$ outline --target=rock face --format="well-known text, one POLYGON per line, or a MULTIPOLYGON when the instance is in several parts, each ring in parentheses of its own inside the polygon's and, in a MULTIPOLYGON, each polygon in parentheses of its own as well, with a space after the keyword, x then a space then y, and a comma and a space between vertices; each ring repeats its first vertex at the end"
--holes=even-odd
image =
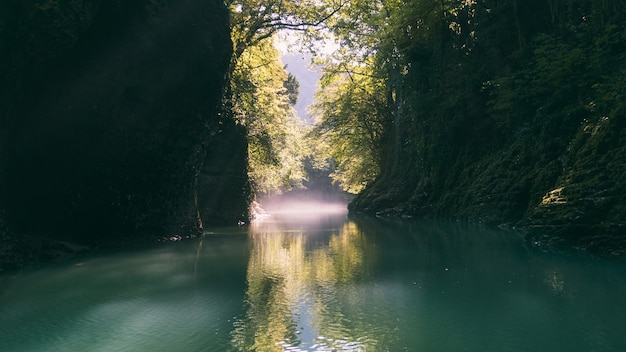
POLYGON ((553 189, 545 193, 539 203, 532 204, 524 223, 530 225, 534 230, 532 236, 535 241, 548 240, 565 241, 569 245, 591 251, 626 256, 626 111, 622 110, 619 116, 605 117, 594 123, 585 123, 573 137, 562 158, 564 164, 553 189))
MULTIPOLYGON (((387 172, 353 201, 349 210, 383 216, 448 218, 491 225, 504 225, 523 229, 532 243, 539 246, 550 245, 579 248, 602 254, 626 256, 626 120, 622 114, 605 120, 580 126, 573 134, 554 131, 554 137, 564 141, 558 144, 552 139, 519 137, 502 146, 502 150, 488 152, 475 159, 463 160, 467 155, 467 149, 474 148, 479 138, 468 144, 449 149, 455 152, 448 154, 440 150, 439 156, 416 153, 412 155, 396 150, 396 157, 406 163, 394 169, 391 160, 387 172)), ((426 132, 411 138, 435 140, 435 136, 426 132)), ((429 150, 446 147, 438 145, 429 150)))
POLYGON ((0 122, 0 209, 9 227, 19 233, 41 233, 77 239, 104 236, 120 236, 139 233, 164 234, 191 231, 197 226, 198 203, 206 204, 202 212, 208 222, 236 222, 247 215, 247 183, 245 163, 246 139, 231 120, 218 114, 232 47, 229 34, 228 11, 221 0, 52 1, 44 0, 10 1, 0 4, 0 122), (229 189, 228 197, 220 197, 220 204, 203 199, 222 186, 229 189), (209 182, 198 195, 198 181, 209 182), (212 172, 201 178, 203 170, 212 172), (240 157, 242 162, 228 163, 240 157))
POLYGON ((573 16, 557 24, 550 20, 550 11, 545 2, 537 2, 531 6, 517 2, 504 2, 504 6, 485 11, 479 6, 473 10, 477 20, 461 46, 457 41, 464 39, 462 30, 442 37, 435 33, 431 41, 421 45, 407 46, 403 71, 389 81, 394 110, 386 128, 384 164, 378 179, 352 201, 350 210, 383 216, 402 216, 448 218, 494 225, 516 226, 527 230, 531 243, 541 246, 549 242, 607 254, 626 255, 626 91, 626 56, 622 16, 626 8, 607 9, 594 2, 586 2, 592 8, 572 7, 573 16), (594 14, 593 19, 584 16, 584 10, 594 14))

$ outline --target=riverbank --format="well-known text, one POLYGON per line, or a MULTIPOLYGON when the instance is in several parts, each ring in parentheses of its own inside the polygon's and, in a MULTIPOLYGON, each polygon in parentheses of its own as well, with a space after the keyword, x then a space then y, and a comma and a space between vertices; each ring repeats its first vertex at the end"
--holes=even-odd
POLYGON ((52 240, 39 236, 29 236, 19 237, 9 231, 5 227, 0 227, 0 276, 12 272, 17 271, 25 267, 39 265, 61 260, 66 260, 89 248, 89 247, 63 242, 52 240))
POLYGON ((165 242, 175 242, 197 238, 198 232, 182 232, 172 235, 140 234, 121 236, 113 236, 87 242, 78 242, 71 240, 59 240, 40 235, 15 234, 6 227, 0 218, 0 276, 19 271, 26 268, 44 266, 51 263, 65 261, 80 256, 100 251, 139 249, 151 248, 165 242))

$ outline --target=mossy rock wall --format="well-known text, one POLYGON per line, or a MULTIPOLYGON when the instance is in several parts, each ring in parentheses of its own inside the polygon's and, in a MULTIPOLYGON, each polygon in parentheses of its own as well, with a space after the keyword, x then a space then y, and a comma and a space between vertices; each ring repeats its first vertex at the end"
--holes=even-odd
MULTIPOLYGON (((19 233, 37 233, 82 239, 143 233, 164 234, 193 231, 197 223, 196 197, 198 180, 203 166, 234 157, 225 147, 237 144, 245 148, 246 140, 231 127, 234 123, 218 114, 232 47, 229 34, 228 11, 221 0, 51 1, 40 0, 18 1, 7 0, 0 4, 0 104, 1 119, 0 162, 1 210, 9 227, 19 233)), ((223 221, 235 223, 248 206, 244 186, 224 200, 230 204, 213 204, 215 212, 220 213, 224 207, 239 209, 220 216, 223 221)), ((239 163, 222 172, 245 178, 246 169, 239 163)), ((220 188, 219 181, 211 187, 220 188)))
MULTIPOLYGON (((561 138, 564 142, 560 143, 535 137, 520 135, 498 151, 485 153, 477 159, 468 158, 462 153, 433 158, 416 153, 422 162, 426 160, 433 168, 410 162, 394 170, 390 167, 388 174, 356 197, 350 206, 352 211, 381 216, 451 219, 520 229, 527 233, 529 240, 536 246, 578 248, 601 254, 626 255, 626 118, 618 112, 596 122, 581 125, 575 132, 568 135, 553 130, 555 138, 561 138)), ((432 135, 418 137, 432 139, 432 135)), ((404 155, 406 161, 415 160, 404 155)))
POLYGON ((609 10, 594 2, 585 2, 589 7, 581 7, 579 1, 570 7, 572 13, 593 13, 589 17, 576 15, 558 24, 549 20, 550 8, 540 1, 524 14, 506 6, 497 9, 497 17, 487 13, 474 29, 477 33, 467 51, 455 44, 456 34, 432 34, 433 45, 406 49, 405 71, 389 73, 388 85, 393 109, 385 130, 383 164, 379 177, 353 200, 349 207, 352 211, 384 216, 442 218, 524 229, 532 243, 538 246, 556 244, 616 255, 626 255, 626 45, 626 30, 622 19, 626 9, 622 6, 609 10), (510 28, 507 17, 530 21, 510 28), (516 36, 521 39, 515 46, 510 39, 516 36), (417 55, 425 50, 430 55, 417 55))

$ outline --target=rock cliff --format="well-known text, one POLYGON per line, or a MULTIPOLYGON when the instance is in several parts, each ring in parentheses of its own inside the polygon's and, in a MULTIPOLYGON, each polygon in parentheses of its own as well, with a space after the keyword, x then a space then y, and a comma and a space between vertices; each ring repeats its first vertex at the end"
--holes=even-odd
POLYGON ((425 39, 405 42, 399 64, 400 72, 392 73, 388 82, 393 111, 385 128, 383 166, 378 178, 349 205, 352 211, 388 216, 448 218, 523 229, 533 245, 562 244, 604 254, 626 255, 626 74, 625 30, 621 17, 626 10, 624 6, 607 7, 595 2, 577 1, 558 11, 542 2, 527 3, 508 1, 491 8, 470 4, 466 11, 445 16, 441 31, 419 32, 425 39), (468 27, 451 31, 455 23, 467 23, 468 27))
POLYGON ((247 216, 246 138, 230 118, 220 115, 221 99, 232 48, 229 34, 228 11, 221 0, 138 0, 126 1, 104 0, 67 1, 37 0, 19 1, 7 0, 0 4, 0 154, 0 211, 10 231, 85 241, 103 237, 189 233, 197 227, 199 210, 206 223, 234 223, 247 216))

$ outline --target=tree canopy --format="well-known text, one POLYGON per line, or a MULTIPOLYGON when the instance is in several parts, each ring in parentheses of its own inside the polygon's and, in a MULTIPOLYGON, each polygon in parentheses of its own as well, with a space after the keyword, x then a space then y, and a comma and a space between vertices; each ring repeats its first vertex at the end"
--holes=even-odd
POLYGON ((336 164, 335 171, 330 175, 334 180, 340 183, 345 190, 352 193, 357 193, 376 177, 381 167, 381 140, 388 111, 387 100, 381 87, 384 82, 373 76, 369 66, 352 67, 342 64, 342 70, 338 67, 334 70, 327 69, 321 80, 319 89, 312 109, 318 120, 311 134, 321 145, 317 147, 321 154, 334 160, 336 164))
POLYGON ((274 36, 280 30, 313 31, 313 29, 320 26, 344 7, 349 0, 268 0, 255 1, 247 0, 227 0, 231 10, 232 36, 235 49, 235 56, 239 57, 246 49, 274 36))
POLYGON ((248 48, 238 60, 231 77, 232 95, 232 110, 237 122, 245 126, 248 136, 249 175, 256 193, 271 193, 299 186, 304 178, 303 163, 306 147, 303 141, 304 125, 299 120, 292 103, 295 103, 298 84, 294 77, 286 74, 278 53, 270 39, 248 48))

